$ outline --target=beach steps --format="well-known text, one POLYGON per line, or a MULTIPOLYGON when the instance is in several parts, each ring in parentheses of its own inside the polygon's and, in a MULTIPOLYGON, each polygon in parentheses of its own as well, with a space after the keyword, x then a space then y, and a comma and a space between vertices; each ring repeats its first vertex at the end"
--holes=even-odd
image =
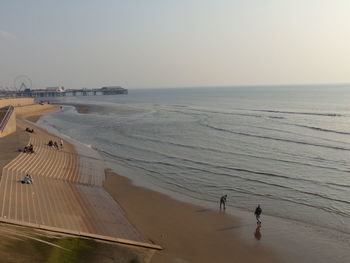
MULTIPOLYGON (((49 135, 36 127, 31 127, 36 131, 30 135, 29 144, 33 144, 35 152, 31 154, 27 153, 21 153, 12 161, 3 168, 0 184, 0 221, 35 227, 43 229, 53 229, 59 232, 74 234, 107 240, 116 241, 121 240, 125 243, 140 245, 153 248, 159 248, 158 246, 148 243, 128 221, 125 214, 119 204, 103 189, 102 184, 105 175, 101 161, 88 156, 78 155, 68 149, 71 145, 65 143, 64 148, 58 150, 46 145, 50 139, 59 142, 59 138, 49 135), (28 172, 33 178, 34 184, 22 184, 21 181, 28 172)), ((21 123, 22 128, 31 126, 27 123, 21 123)))
POLYGON ((66 145, 61 149, 56 149, 48 145, 49 140, 51 140, 59 142, 59 138, 46 135, 45 133, 41 133, 40 130, 36 129, 35 133, 30 135, 29 144, 33 144, 34 148, 34 154, 23 153, 17 158, 9 164, 8 164, 6 168, 20 171, 27 171, 27 173, 44 176, 76 183, 102 186, 102 183, 104 179, 104 174, 103 167, 100 163, 100 161, 88 156, 82 156, 65 150, 66 145))

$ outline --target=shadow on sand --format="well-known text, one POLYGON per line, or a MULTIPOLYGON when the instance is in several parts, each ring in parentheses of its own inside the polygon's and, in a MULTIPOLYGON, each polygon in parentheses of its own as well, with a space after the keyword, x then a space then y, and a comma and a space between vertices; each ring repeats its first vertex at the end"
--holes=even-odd
POLYGON ((245 227, 253 226, 255 224, 239 224, 241 225, 236 225, 230 226, 223 228, 217 229, 217 231, 226 231, 233 230, 245 227))

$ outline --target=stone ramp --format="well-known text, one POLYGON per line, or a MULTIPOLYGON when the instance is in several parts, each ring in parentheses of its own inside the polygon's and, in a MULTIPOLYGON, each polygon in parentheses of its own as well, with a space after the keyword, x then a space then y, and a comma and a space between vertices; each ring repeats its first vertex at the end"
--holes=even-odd
POLYGON ((101 186, 104 179, 104 169, 98 161, 88 156, 82 156, 63 149, 57 150, 46 145, 50 139, 60 140, 34 127, 35 133, 30 135, 30 141, 34 146, 35 154, 21 153, 12 161, 3 168, 0 184, 0 221, 71 234, 118 242, 159 249, 160 247, 152 244, 142 237, 138 232, 128 221, 124 212, 117 202, 101 186), (28 173, 32 175, 34 184, 23 184, 19 181, 28 173))
POLYGON ((0 216, 5 219, 39 225, 43 225, 75 231, 114 237, 142 242, 148 242, 140 236, 136 230, 127 220, 123 211, 119 206, 102 187, 83 185, 78 185, 56 179, 41 176, 37 176, 33 184, 21 184, 20 181, 26 173, 11 171, 4 169, 2 179, 0 183, 0 216))

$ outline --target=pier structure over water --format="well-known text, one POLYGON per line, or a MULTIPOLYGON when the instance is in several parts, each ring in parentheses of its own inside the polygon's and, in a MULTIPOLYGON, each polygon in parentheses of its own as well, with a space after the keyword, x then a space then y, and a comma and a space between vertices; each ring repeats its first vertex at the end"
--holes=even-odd
POLYGON ((81 89, 68 89, 66 90, 62 87, 51 87, 44 89, 28 89, 17 91, 0 91, 2 96, 11 97, 31 97, 36 98, 53 97, 76 96, 88 96, 107 95, 111 95, 128 94, 128 90, 119 86, 107 86, 102 88, 94 89, 89 89, 85 88, 81 89))

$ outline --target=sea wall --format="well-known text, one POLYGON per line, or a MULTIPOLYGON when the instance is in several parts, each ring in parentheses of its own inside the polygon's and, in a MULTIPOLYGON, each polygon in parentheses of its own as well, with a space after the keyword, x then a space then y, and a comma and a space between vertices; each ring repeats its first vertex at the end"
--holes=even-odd
POLYGON ((16 132, 16 116, 15 111, 13 111, 4 128, 3 131, 0 131, 0 138, 4 137, 14 132, 16 132))
POLYGON ((11 105, 15 107, 20 106, 22 106, 34 104, 34 98, 0 98, 0 108, 2 108, 11 105))
MULTIPOLYGON (((34 98, 0 98, 0 108, 6 109, 9 105, 14 106, 14 110, 11 115, 9 119, 7 120, 6 125, 0 133, 0 137, 4 137, 14 132, 16 132, 16 114, 18 115, 22 115, 22 116, 30 114, 34 115, 37 114, 39 115, 42 111, 46 111, 51 110, 56 107, 55 106, 46 104, 35 104, 34 102, 34 98)), ((3 114, 0 114, 1 120, 4 117, 3 114)))

